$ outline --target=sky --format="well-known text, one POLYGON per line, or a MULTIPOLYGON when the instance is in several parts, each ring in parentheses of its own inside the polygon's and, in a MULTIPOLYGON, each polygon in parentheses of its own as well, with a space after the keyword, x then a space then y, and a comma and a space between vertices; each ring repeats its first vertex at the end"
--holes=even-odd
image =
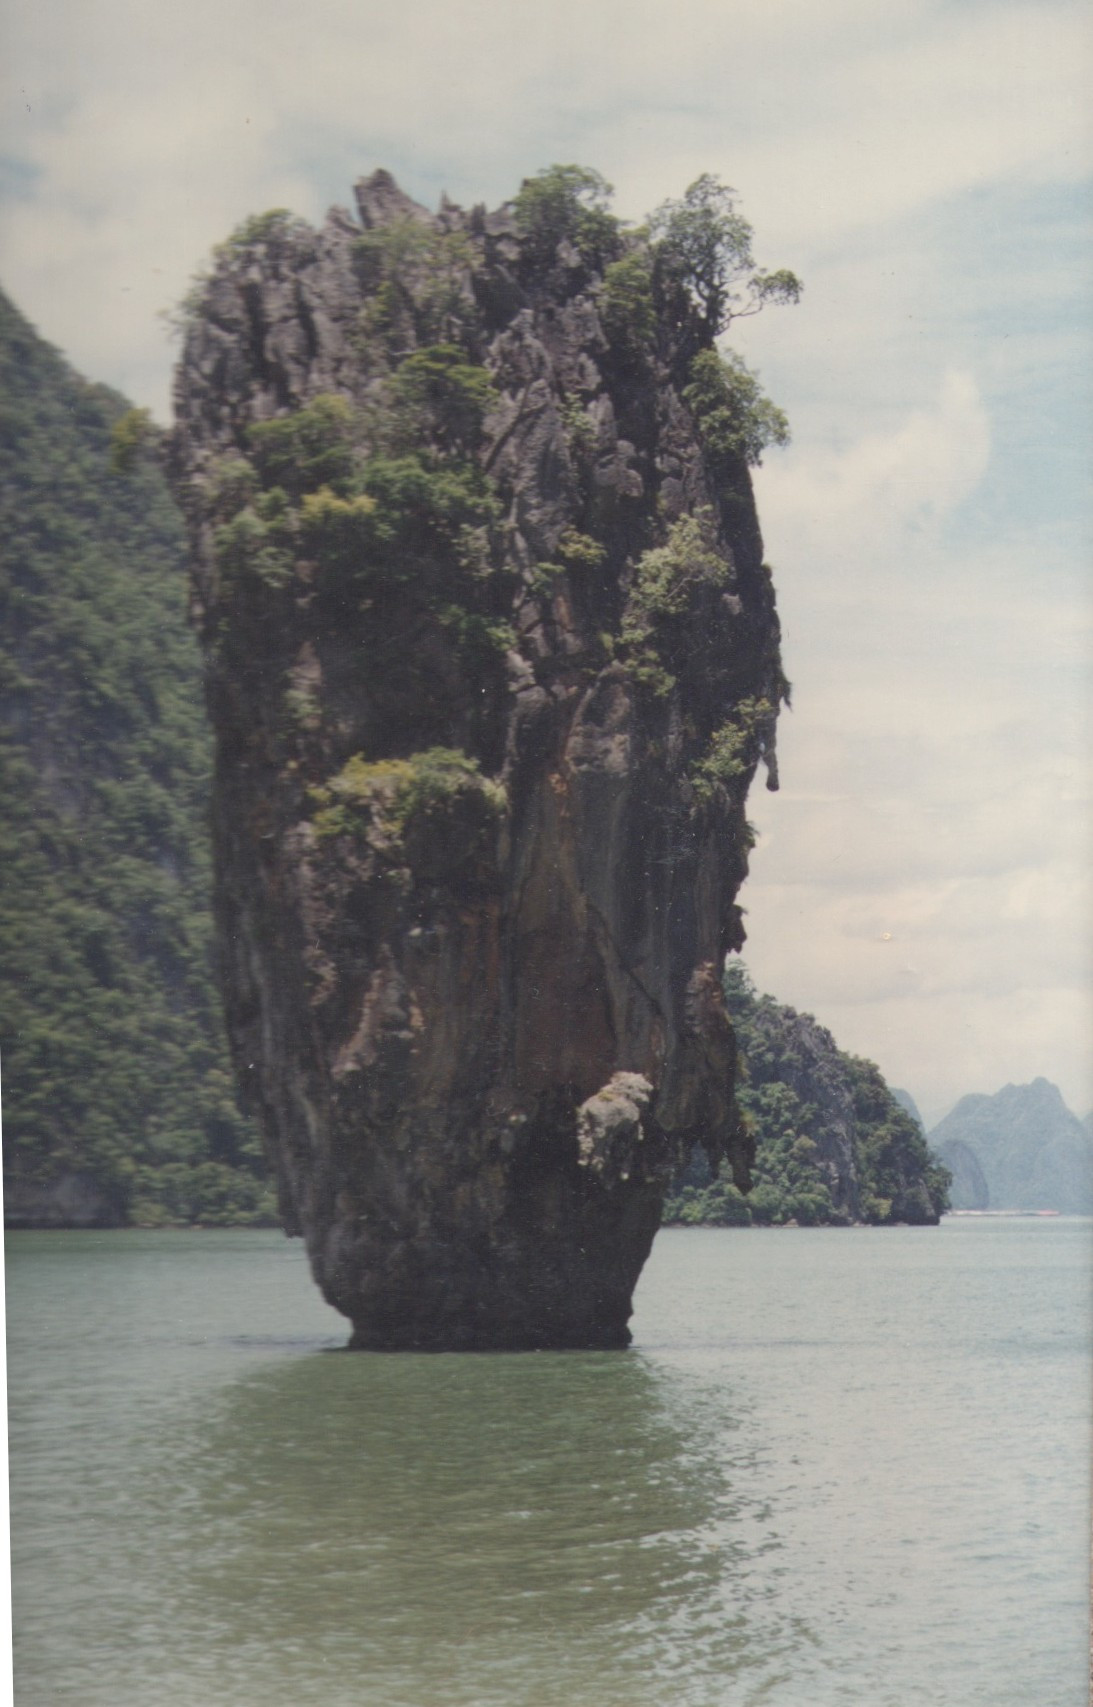
POLYGON ((41 332, 90 378, 111 384, 168 421, 173 348, 165 317, 211 249, 247 214, 282 205, 314 221, 380 164, 420 201, 501 202, 530 174, 557 160, 594 166, 616 186, 615 212, 636 221, 706 171, 736 188, 762 265, 791 267, 805 282, 801 304, 733 325, 729 337, 789 416, 794 441, 755 472, 761 523, 779 594, 794 707, 781 720, 781 792, 753 789, 749 810, 760 834, 747 887, 748 966, 760 988, 813 1015, 915 1098, 930 1126, 962 1095, 1047 1076, 1079 1115, 1093 1106, 1093 813, 1089 804, 1093 601, 1093 118, 1093 13, 1075 0, 683 0, 535 0, 310 0, 4 0, 0 13, 0 281, 41 332))

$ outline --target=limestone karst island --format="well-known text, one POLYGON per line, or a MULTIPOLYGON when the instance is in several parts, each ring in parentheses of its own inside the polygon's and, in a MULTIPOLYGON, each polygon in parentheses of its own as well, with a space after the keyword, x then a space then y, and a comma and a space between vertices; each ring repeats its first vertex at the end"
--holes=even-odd
POLYGON ((698 1140, 747 1184, 749 1157, 733 1102, 734 1051, 719 973, 742 936, 736 899, 748 858, 745 794, 761 759, 772 769, 776 713, 785 692, 774 598, 752 502, 747 461, 782 424, 747 373, 720 360, 713 343, 733 314, 797 292, 793 275, 759 273, 729 192, 703 179, 639 238, 619 227, 595 174, 567 167, 540 174, 500 211, 419 208, 382 171, 356 186, 358 221, 335 211, 319 231, 277 212, 240 230, 194 294, 176 384, 172 479, 188 525, 216 751, 214 844, 230 1044, 273 1156, 284 1223, 305 1237, 315 1278, 364 1347, 620 1346, 668 1181, 698 1140))
POLYGON ((733 954, 744 942, 738 900, 751 842, 744 802, 759 766, 775 784, 775 722, 786 695, 771 574, 764 563, 748 468, 788 437, 786 421, 742 362, 716 345, 734 318, 797 298, 796 277, 759 268, 732 192, 706 176, 634 230, 613 218, 604 181, 581 167, 550 167, 499 210, 418 207, 381 171, 356 186, 356 211, 333 210, 319 231, 279 210, 249 220, 221 245, 180 308, 175 429, 166 436, 116 394, 81 379, 0 299, 5 425, 3 636, 4 866, 10 882, 0 913, 6 1217, 13 1227, 282 1224, 305 1239, 315 1279, 364 1347, 479 1348, 625 1346, 634 1286, 661 1218, 722 1224, 937 1221, 947 1178, 873 1066, 841 1055, 827 1032, 756 993, 733 954), (205 728, 200 665, 183 606, 186 557, 213 741, 205 728), (211 967, 223 986, 235 1099, 211 967))

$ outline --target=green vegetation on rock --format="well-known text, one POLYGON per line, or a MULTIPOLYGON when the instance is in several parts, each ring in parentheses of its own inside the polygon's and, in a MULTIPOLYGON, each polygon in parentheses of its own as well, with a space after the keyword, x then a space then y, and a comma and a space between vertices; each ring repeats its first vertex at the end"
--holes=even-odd
POLYGON ((264 244, 290 234, 302 224, 287 208, 274 208, 261 213, 249 216, 238 224, 223 244, 218 246, 217 253, 235 256, 257 245, 264 244))
POLYGON ((358 351, 368 367, 380 373, 412 350, 431 344, 446 343, 464 346, 475 324, 475 307, 470 282, 475 260, 473 247, 462 232, 440 232, 412 217, 396 218, 354 240, 354 268, 367 296, 361 312, 357 338, 358 351))
POLYGON ((692 516, 683 516, 672 525, 663 544, 644 552, 636 564, 620 635, 634 678, 664 697, 675 685, 679 644, 686 638, 679 631, 680 620, 688 613, 697 588, 722 586, 729 580, 730 568, 713 539, 713 517, 708 511, 692 516))
POLYGON ((763 451, 773 444, 783 448, 790 441, 787 417, 763 394, 757 378, 738 355, 708 350, 700 352, 691 363, 691 380, 682 393, 699 426, 708 456, 717 467, 742 457, 749 465, 760 465, 763 451))
POLYGON ((593 267, 602 268, 619 246, 619 223, 607 208, 613 189, 598 172, 583 166, 554 164, 523 182, 512 206, 522 242, 524 264, 530 271, 552 266, 560 243, 567 242, 593 267))
POLYGON ((206 816, 211 757, 196 649, 187 625, 181 524, 153 454, 156 432, 145 412, 77 376, 0 296, 0 522, 5 536, 0 596, 0 1036, 3 1070, 6 1210, 14 1223, 65 1219, 57 1197, 65 1182, 78 1217, 117 1223, 269 1221, 274 1215, 255 1132, 237 1109, 213 976, 206 816))
POLYGON ((736 208, 735 192, 710 174, 704 174, 690 185, 681 199, 664 202, 651 221, 661 295, 674 302, 676 314, 683 318, 689 309, 696 313, 707 344, 725 331, 733 319, 753 315, 769 304, 797 302, 801 293, 801 282, 787 269, 770 272, 756 266, 752 251, 753 229, 736 208))
POLYGON ((724 788, 743 776, 750 777, 763 750, 764 741, 774 724, 775 709, 769 700, 762 698, 749 698, 736 703, 732 717, 713 732, 707 753, 693 764, 691 772, 694 794, 699 804, 707 804, 719 787, 724 788))
POLYGON ((652 255, 646 246, 632 251, 607 266, 604 272, 600 308, 605 333, 614 347, 628 354, 644 354, 651 342, 656 328, 656 306, 654 297, 652 255))
POLYGON ((497 399, 496 387, 485 367, 469 362, 457 346, 447 343, 426 346, 405 359, 397 369, 392 386, 395 409, 406 413, 412 443, 425 432, 443 452, 464 456, 472 455, 480 444, 484 414, 497 399))
POLYGON ((714 1177, 700 1156, 678 1178, 664 1211, 664 1221, 687 1225, 845 1225, 857 1219, 877 1226, 896 1222, 931 1223, 948 1207, 949 1172, 931 1153, 918 1123, 899 1105, 874 1063, 839 1051, 830 1036, 810 1018, 757 993, 742 962, 732 959, 725 968, 724 988, 742 1066, 736 1099, 754 1135, 756 1149, 751 1192, 745 1195, 729 1182, 714 1177))
POLYGON ((296 502, 304 494, 328 485, 341 493, 349 487, 359 461, 358 448, 362 436, 348 401, 340 395, 321 394, 304 407, 283 416, 252 424, 247 433, 262 484, 266 489, 281 488, 296 502))
POLYGON ((342 834, 367 835, 379 820, 387 834, 399 838, 414 818, 442 814, 458 799, 473 796, 483 802, 489 814, 499 817, 508 803, 503 785, 482 776, 478 763, 457 749, 433 748, 413 754, 409 758, 367 762, 361 754, 354 755, 327 784, 314 786, 310 796, 318 808, 312 822, 320 840, 342 834))
POLYGON ((397 367, 386 388, 386 414, 369 422, 340 395, 322 394, 294 412, 252 425, 247 432, 254 464, 239 458, 216 469, 216 502, 226 490, 269 534, 307 554, 331 554, 342 569, 352 569, 358 579, 407 573, 414 555, 456 543, 464 530, 489 524, 496 512, 489 488, 474 457, 484 413, 494 393, 487 370, 465 361, 455 346, 441 345, 421 350, 397 367))

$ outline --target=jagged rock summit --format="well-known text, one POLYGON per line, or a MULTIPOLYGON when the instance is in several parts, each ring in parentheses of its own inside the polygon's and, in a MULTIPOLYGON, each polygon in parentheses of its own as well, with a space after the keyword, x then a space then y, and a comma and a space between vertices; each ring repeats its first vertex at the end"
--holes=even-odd
MULTIPOLYGON (((784 692, 772 582, 763 561, 747 465, 785 426, 741 364, 721 365, 711 346, 737 302, 793 293, 750 265, 746 225, 730 258, 722 220, 718 300, 685 249, 686 219, 663 213, 658 236, 628 235, 609 214, 596 175, 565 167, 540 175, 501 211, 419 208, 381 171, 356 187, 358 219, 335 209, 319 231, 278 212, 240 227, 188 300, 170 459, 191 539, 193 597, 217 747, 213 824, 226 1011, 237 1070, 266 1135, 287 1231, 302 1233, 323 1295, 351 1320, 357 1348, 620 1347, 669 1178, 699 1139, 746 1183, 749 1157, 733 1103, 734 1047, 719 979, 723 957, 743 939, 736 894, 747 867, 746 793, 760 759, 772 767, 775 717, 784 692)), ((675 213, 726 212, 704 179, 675 213)))
POLYGON ((930 1134, 930 1142, 953 1175, 952 1203, 955 1209, 1053 1210, 1065 1214, 1093 1214, 1093 1140, 1087 1127, 1067 1107, 1057 1086, 1040 1076, 1027 1085, 1008 1084, 993 1095, 975 1093, 964 1096, 930 1134))

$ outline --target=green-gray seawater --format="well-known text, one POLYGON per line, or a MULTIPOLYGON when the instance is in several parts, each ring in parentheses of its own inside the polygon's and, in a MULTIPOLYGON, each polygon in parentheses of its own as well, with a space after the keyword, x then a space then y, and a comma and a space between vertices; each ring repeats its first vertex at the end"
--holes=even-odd
POLYGON ((342 1354, 346 1327, 313 1290, 301 1248, 267 1232, 16 1234, 7 1239, 16 1707, 751 1707, 971 1707, 1082 1707, 1086 1700, 1092 1223, 946 1221, 939 1229, 664 1231, 638 1288, 630 1353, 436 1356, 342 1354))

